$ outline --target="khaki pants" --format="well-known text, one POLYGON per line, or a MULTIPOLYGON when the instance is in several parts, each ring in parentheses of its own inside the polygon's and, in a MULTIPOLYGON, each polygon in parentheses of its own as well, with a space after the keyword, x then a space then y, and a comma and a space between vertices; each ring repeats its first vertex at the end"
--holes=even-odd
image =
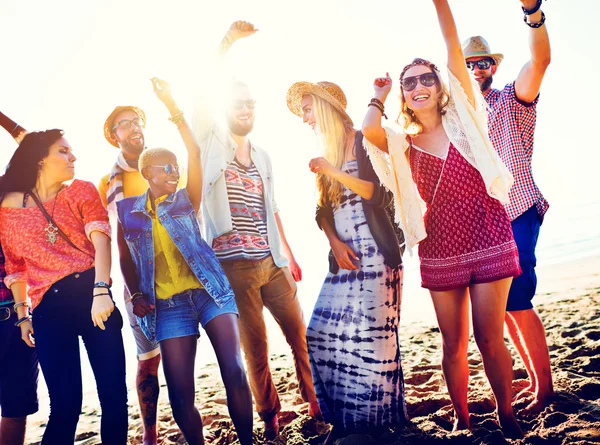
POLYGON ((316 401, 308 355, 306 339, 306 328, 297 295, 297 288, 288 267, 280 268, 276 266, 271 256, 259 261, 245 260, 224 261, 222 265, 234 291, 239 314, 239 323, 241 343, 249 372, 250 384, 259 416, 266 422, 280 411, 281 406, 269 367, 268 344, 266 328, 263 313, 263 306, 269 310, 279 325, 292 351, 300 392, 304 401, 310 402, 316 401))

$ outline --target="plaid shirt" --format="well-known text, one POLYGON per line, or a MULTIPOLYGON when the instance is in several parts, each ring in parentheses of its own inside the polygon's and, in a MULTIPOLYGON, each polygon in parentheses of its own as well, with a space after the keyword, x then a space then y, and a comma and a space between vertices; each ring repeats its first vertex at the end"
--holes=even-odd
POLYGON ((514 177, 515 181, 509 193, 510 203, 505 206, 511 221, 518 217, 535 204, 541 219, 543 217, 549 206, 533 179, 532 164, 532 159, 534 144, 534 134, 536 122, 536 107, 539 96, 529 105, 522 104, 516 97, 514 82, 505 86, 504 90, 490 89, 485 92, 484 96, 490 108, 488 121, 489 127, 489 136, 493 145, 503 161, 514 177))
POLYGON ((5 258, 1 246, 0 247, 0 306, 8 305, 13 302, 13 297, 11 292, 4 283, 4 277, 6 276, 5 265, 5 258))

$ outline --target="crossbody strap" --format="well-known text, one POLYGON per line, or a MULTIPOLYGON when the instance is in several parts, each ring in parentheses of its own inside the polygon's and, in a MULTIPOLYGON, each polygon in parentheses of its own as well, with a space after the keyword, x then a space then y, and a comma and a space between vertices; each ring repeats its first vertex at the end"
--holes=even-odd
POLYGON ((56 227, 58 234, 71 246, 77 250, 93 258, 93 256, 76 246, 68 237, 56 223, 47 211, 35 193, 29 193, 29 197, 30 195, 38 207, 49 223, 56 227))

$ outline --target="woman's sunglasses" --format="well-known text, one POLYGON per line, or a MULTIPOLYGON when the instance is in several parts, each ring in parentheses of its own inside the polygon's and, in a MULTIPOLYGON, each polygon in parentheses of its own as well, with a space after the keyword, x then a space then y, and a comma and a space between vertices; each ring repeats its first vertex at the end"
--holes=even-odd
POLYGON ((179 173, 179 167, 178 165, 170 164, 166 164, 164 165, 149 165, 149 167, 154 167, 164 169, 162 170, 166 173, 164 174, 170 175, 175 172, 179 173))
POLYGON ((473 70, 476 65, 480 70, 485 70, 489 69, 492 65, 496 65, 494 60, 490 58, 485 58, 487 59, 483 59, 476 61, 466 61, 466 65, 469 70, 473 70))
POLYGON ((414 90, 419 82, 426 87, 430 87, 436 84, 438 79, 436 74, 432 72, 428 72, 417 76, 404 77, 401 81, 402 88, 406 91, 409 92, 414 90))

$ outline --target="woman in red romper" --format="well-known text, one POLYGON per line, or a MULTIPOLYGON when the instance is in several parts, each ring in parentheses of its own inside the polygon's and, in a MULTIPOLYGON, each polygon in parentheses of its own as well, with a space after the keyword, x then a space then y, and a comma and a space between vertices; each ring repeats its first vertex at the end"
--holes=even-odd
POLYGON ((382 157, 382 152, 389 153, 390 172, 384 173, 373 164, 383 183, 391 187, 397 201, 399 223, 407 222, 407 239, 419 244, 422 284, 431 293, 443 342, 442 367, 455 413, 454 430, 470 428, 467 400, 468 375, 467 349, 469 338, 469 299, 471 304, 475 340, 481 352, 485 370, 496 399, 498 419, 506 437, 523 437, 511 406, 512 361, 503 336, 505 307, 512 278, 520 273, 517 250, 508 216, 502 204, 495 196, 507 196, 512 179, 487 140, 487 127, 482 129, 476 116, 483 101, 467 70, 453 17, 447 0, 433 0, 448 52, 450 92, 445 89, 436 66, 424 59, 416 59, 404 68, 401 75, 401 115, 404 132, 400 135, 380 126, 385 100, 391 88, 390 76, 375 79, 375 96, 369 108, 362 127, 366 142, 365 146, 373 158, 382 157), (414 188, 427 207, 425 215, 415 219, 415 206, 406 188, 414 188), (395 177, 394 182, 381 176, 395 177))

